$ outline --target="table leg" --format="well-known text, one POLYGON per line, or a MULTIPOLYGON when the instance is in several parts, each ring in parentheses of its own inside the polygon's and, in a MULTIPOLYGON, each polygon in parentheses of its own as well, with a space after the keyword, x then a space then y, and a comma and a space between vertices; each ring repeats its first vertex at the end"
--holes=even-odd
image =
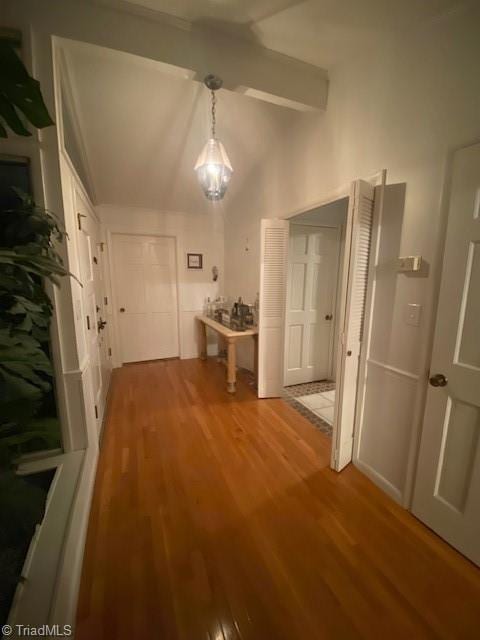
POLYGON ((200 333, 199 337, 200 347, 200 359, 205 360, 207 359, 207 325, 203 322, 199 321, 199 329, 200 333))
POLYGON ((253 335, 254 343, 254 373, 256 386, 258 387, 258 334, 253 335))
POLYGON ((219 333, 218 336, 218 355, 217 359, 220 363, 226 357, 227 347, 225 338, 219 333))
POLYGON ((236 349, 235 340, 228 339, 227 344, 227 389, 229 393, 235 393, 236 389, 236 349))

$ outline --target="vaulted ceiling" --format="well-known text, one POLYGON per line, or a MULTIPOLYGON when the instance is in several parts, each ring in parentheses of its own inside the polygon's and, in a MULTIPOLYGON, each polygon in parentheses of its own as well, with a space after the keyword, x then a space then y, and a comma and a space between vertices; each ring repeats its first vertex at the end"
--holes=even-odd
MULTIPOLYGON (((65 44, 66 67, 69 78, 74 127, 79 133, 78 147, 84 152, 79 154, 95 202, 99 204, 117 204, 175 211, 202 211, 212 206, 201 194, 193 169, 197 157, 209 134, 209 96, 202 84, 188 79, 186 72, 152 60, 95 46, 71 42, 65 44)), ((329 68, 367 46, 381 46, 380 40, 389 38, 392 32, 423 20, 436 19, 454 8, 458 0, 190 0, 90 0, 90 4, 108 5, 122 12, 139 13, 150 20, 180 22, 175 25, 187 30, 192 23, 245 39, 308 63, 329 68)), ((304 114, 260 101, 248 96, 223 90, 219 93, 218 118, 218 135, 225 145, 234 168, 234 175, 223 206, 227 207, 231 198, 239 198, 248 185, 274 184, 276 175, 284 175, 277 165, 283 161, 282 150, 289 149, 289 136, 294 135, 295 124, 302 118, 322 118, 321 114, 304 114)))
MULTIPOLYGON (((70 87, 69 107, 74 111, 72 119, 78 134, 79 161, 85 165, 81 170, 88 177, 94 202, 98 204, 118 204, 170 211, 196 212, 211 209, 212 203, 206 200, 198 185, 194 171, 195 162, 209 135, 210 127, 210 107, 208 91, 202 84, 165 71, 161 64, 135 56, 84 44, 73 44, 66 49, 66 65, 70 87)), ((217 115, 217 134, 225 145, 235 172, 225 202, 241 190, 247 177, 256 171, 261 185, 263 172, 276 172, 275 148, 304 114, 222 89, 218 94, 217 115)))
POLYGON ((440 16, 460 4, 462 0, 95 0, 101 4, 106 4, 131 12, 143 12, 153 18, 163 19, 167 16, 172 16, 191 23, 229 32, 237 36, 253 40, 264 47, 323 68, 327 68, 353 54, 360 47, 374 45, 393 32, 440 16))

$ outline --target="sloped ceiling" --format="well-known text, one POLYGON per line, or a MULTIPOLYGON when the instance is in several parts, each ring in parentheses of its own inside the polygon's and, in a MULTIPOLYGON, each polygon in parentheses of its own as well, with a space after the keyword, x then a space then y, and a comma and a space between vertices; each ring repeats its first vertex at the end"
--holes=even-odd
POLYGON ((97 3, 113 6, 132 12, 148 11, 147 15, 162 17, 171 16, 198 25, 208 26, 253 40, 264 47, 326 69, 352 55, 360 47, 373 46, 393 32, 440 16, 460 4, 461 0, 229 0, 97 0, 97 3))
MULTIPOLYGON (((202 194, 193 169, 196 160, 209 135, 210 119, 209 94, 202 84, 165 72, 161 65, 138 57, 88 45, 74 44, 66 50, 66 65, 71 87, 72 97, 87 162, 85 169, 93 186, 92 196, 96 204, 117 204, 163 210, 190 212, 204 211, 214 206, 202 194)), ((225 145, 234 169, 234 174, 225 201, 215 206, 223 207, 242 189, 245 177, 257 170, 260 184, 262 171, 275 171, 275 147, 290 131, 296 120, 306 115, 223 90, 218 93, 217 120, 217 135, 225 145)))
MULTIPOLYGON (((197 183, 193 168, 197 157, 209 134, 209 95, 201 84, 167 71, 164 64, 94 46, 71 43, 66 50, 66 64, 73 93, 72 100, 86 158, 86 172, 93 187, 93 199, 98 204, 115 204, 184 212, 206 211, 214 206, 205 199, 197 183)), ((224 31, 234 31, 239 37, 254 38, 257 43, 306 62, 328 68, 366 46, 376 46, 382 56, 381 40, 390 37, 392 32, 423 20, 437 19, 458 4, 459 0, 330 0, 217 0, 89 0, 95 4, 107 4, 123 11, 144 11, 152 18, 163 20, 168 13, 176 20, 205 25, 224 31)), ((294 135, 295 125, 302 118, 322 118, 322 114, 302 114, 246 96, 222 90, 218 96, 218 135, 225 145, 234 169, 232 181, 224 201, 215 206, 228 210, 229 202, 241 201, 242 190, 275 183, 276 169, 289 147, 289 137, 294 135)), ((301 158, 289 158, 289 162, 301 162, 301 158)))

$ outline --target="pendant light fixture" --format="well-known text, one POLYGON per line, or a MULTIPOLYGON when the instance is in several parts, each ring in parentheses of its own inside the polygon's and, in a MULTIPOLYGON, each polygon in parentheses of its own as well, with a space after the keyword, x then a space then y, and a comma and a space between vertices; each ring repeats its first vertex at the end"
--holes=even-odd
POLYGON ((206 76, 204 83, 209 90, 211 95, 211 136, 205 145, 197 160, 195 168, 199 182, 207 198, 214 201, 221 200, 224 196, 233 171, 233 170, 223 144, 216 137, 216 98, 215 91, 221 88, 223 81, 217 76, 211 74, 206 76))

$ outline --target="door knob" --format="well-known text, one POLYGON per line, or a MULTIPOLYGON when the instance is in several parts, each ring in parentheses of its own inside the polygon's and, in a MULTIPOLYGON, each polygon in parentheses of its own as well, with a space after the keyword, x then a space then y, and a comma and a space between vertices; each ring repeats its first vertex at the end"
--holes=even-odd
POLYGON ((103 330, 107 323, 107 322, 101 319, 97 322, 98 328, 99 331, 103 330))
POLYGON ((333 314, 329 314, 325 315, 325 320, 332 320, 333 318, 333 314))
POLYGON ((429 382, 431 386, 436 387, 443 387, 447 385, 448 381, 448 379, 442 374, 435 374, 429 378, 429 382))
POLYGON ((122 307, 119 309, 121 313, 124 313, 125 312, 125 308, 123 307, 122 307))

